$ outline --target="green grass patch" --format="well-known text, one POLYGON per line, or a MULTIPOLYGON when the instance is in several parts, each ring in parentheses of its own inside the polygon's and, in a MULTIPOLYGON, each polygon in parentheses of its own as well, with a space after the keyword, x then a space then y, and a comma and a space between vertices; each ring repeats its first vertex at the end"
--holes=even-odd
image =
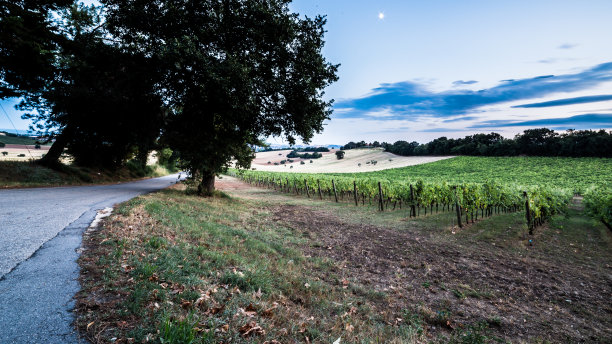
POLYGON ((74 185, 98 184, 127 181, 145 177, 157 177, 171 174, 168 170, 158 165, 147 166, 147 169, 134 170, 127 167, 116 170, 100 169, 76 166, 63 164, 59 164, 53 169, 42 166, 33 162, 19 161, 0 161, 0 188, 53 186, 74 185))

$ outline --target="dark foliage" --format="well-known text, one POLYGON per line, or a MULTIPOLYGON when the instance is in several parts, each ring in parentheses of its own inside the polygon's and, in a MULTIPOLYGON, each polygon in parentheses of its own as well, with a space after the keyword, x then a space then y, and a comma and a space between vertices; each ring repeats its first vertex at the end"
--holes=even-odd
POLYGON ((507 139, 496 133, 471 135, 458 139, 450 139, 442 137, 425 144, 420 144, 416 142, 398 141, 392 144, 382 143, 385 150, 392 153, 405 156, 420 155, 459 155, 482 156, 514 156, 518 155, 539 156, 593 157, 612 157, 612 133, 604 130, 595 131, 589 130, 570 130, 561 134, 546 128, 524 130, 522 134, 516 135, 514 139, 507 139))
POLYGON ((337 79, 336 74, 337 67, 326 62, 321 53, 325 20, 321 17, 301 19, 288 11, 288 1, 221 1, 181 2, 165 0, 128 2, 116 0, 102 0, 106 4, 110 30, 128 49, 145 53, 164 63, 157 68, 162 71, 158 92, 169 106, 170 113, 162 135, 162 142, 179 154, 182 167, 201 179, 198 190, 202 195, 214 191, 214 176, 228 167, 233 158, 239 167, 248 167, 253 157, 252 145, 261 145, 260 139, 269 136, 283 136, 293 145, 297 136, 306 142, 316 133, 323 129, 322 122, 329 117, 331 103, 322 100, 322 89, 337 79))
POLYGON ((294 150, 287 155, 287 158, 294 158, 313 159, 317 159, 322 157, 322 154, 317 152, 311 153, 309 153, 299 154, 298 151, 294 150))

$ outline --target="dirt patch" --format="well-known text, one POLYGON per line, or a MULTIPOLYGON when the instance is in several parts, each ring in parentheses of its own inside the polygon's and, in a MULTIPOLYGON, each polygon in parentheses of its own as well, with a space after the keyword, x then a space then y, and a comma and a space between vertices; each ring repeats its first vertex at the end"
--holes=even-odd
MULTIPOLYGON (((513 342, 531 342, 543 340, 555 342, 609 342, 612 338, 612 266, 603 262, 579 263, 564 263, 556 259, 546 259, 535 255, 502 250, 490 251, 477 243, 466 245, 437 241, 435 237, 410 231, 354 223, 331 212, 308 206, 284 204, 270 207, 274 221, 301 232, 315 243, 302 248, 308 256, 327 258, 336 263, 336 273, 351 286, 377 291, 387 295, 384 302, 373 305, 383 312, 401 313, 407 310, 418 314, 427 320, 430 334, 441 334, 479 322, 486 322, 497 336, 513 342)), ((235 184, 243 184, 242 189, 251 187, 236 180, 228 180, 221 188, 236 188, 235 184)), ((327 274, 322 274, 321 278, 334 278, 327 274)))

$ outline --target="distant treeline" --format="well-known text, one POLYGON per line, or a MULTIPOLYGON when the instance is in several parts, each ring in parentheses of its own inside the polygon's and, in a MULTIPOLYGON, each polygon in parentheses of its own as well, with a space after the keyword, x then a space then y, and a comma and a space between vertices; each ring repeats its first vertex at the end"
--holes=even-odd
POLYGON ((317 159, 322 157, 322 154, 318 152, 308 153, 299 154, 297 150, 292 150, 287 156, 287 158, 294 158, 313 159, 317 159))
POLYGON ((449 139, 443 136, 425 144, 419 144, 418 142, 398 141, 392 144, 384 142, 379 144, 376 140, 372 143, 358 142, 350 142, 341 148, 348 149, 366 147, 383 147, 385 151, 404 156, 445 155, 494 156, 515 156, 519 155, 540 156, 594 157, 612 157, 612 133, 604 130, 595 131, 591 130, 569 130, 562 134, 546 128, 529 129, 511 139, 507 139, 496 133, 472 135, 457 139, 449 139))

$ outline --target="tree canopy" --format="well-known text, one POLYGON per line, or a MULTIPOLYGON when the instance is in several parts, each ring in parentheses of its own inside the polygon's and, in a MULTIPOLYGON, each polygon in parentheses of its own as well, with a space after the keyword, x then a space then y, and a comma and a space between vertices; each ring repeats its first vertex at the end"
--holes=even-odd
POLYGON ((75 162, 85 165, 100 164, 117 167, 133 156, 144 162, 150 149, 168 147, 176 153, 182 166, 200 180, 200 193, 210 193, 214 188, 214 176, 235 162, 238 167, 248 167, 253 157, 252 146, 269 136, 282 136, 292 144, 299 138, 306 142, 323 129, 322 122, 331 115, 331 101, 324 99, 324 88, 336 80, 337 65, 330 64, 322 56, 325 17, 308 18, 289 12, 287 0, 143 1, 101 0, 102 9, 57 0, 53 1, 22 1, 0 6, 0 52, 1 72, 0 97, 19 96, 25 98, 21 108, 32 111, 26 116, 36 122, 37 129, 55 134, 55 142, 44 160, 53 164, 65 149, 75 157, 75 162), (26 55, 31 59, 20 65, 19 58, 26 55), (11 44, 16 39, 23 43, 23 48, 11 44))
POLYGON ((201 178, 199 192, 210 193, 214 188, 214 177, 234 160, 239 167, 248 167, 253 157, 252 145, 259 144, 261 139, 270 136, 283 136, 292 144, 298 136, 306 142, 323 129, 322 122, 329 118, 331 101, 323 101, 323 89, 336 79, 337 66, 327 63, 321 54, 325 21, 324 17, 302 18, 288 10, 288 1, 225 0, 221 1, 133 1, 105 0, 111 33, 122 41, 125 49, 146 54, 164 62, 158 93, 171 111, 163 128, 162 141, 178 153, 183 167, 201 178))

